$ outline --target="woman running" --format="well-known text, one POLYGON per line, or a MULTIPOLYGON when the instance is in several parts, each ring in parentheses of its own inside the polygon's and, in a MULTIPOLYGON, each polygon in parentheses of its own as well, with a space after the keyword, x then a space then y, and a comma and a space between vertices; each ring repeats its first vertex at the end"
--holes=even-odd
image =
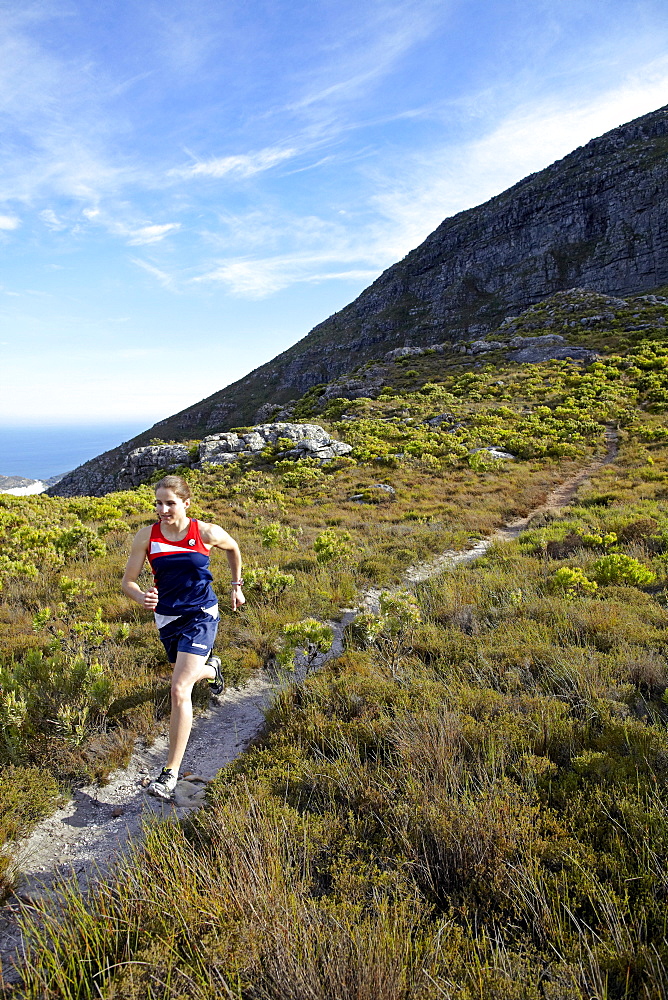
POLYGON ((148 792, 164 799, 171 799, 192 726, 192 688, 198 680, 207 679, 215 695, 225 689, 219 659, 211 656, 219 621, 217 600, 212 588, 212 575, 209 568, 209 554, 212 547, 225 550, 232 575, 232 607, 234 611, 246 602, 242 592, 241 559, 238 544, 220 526, 188 518, 191 497, 188 485, 180 476, 168 475, 155 486, 157 522, 139 530, 135 537, 122 581, 123 592, 145 609, 154 612, 155 620, 172 669, 170 730, 168 759, 160 775, 148 785, 148 792), (143 592, 137 581, 147 558, 154 575, 154 585, 143 592))

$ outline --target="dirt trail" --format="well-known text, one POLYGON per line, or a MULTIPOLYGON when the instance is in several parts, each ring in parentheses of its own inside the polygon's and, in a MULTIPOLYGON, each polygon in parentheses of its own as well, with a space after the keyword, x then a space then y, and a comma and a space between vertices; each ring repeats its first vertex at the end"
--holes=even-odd
POLYGON ((481 557, 494 543, 514 540, 527 529, 531 521, 539 514, 558 509, 569 503, 586 480, 602 467, 614 461, 618 452, 618 435, 615 429, 607 428, 605 436, 607 449, 605 455, 592 461, 589 465, 551 491, 543 504, 529 512, 526 516, 508 523, 487 538, 480 541, 465 551, 448 550, 440 554, 435 559, 416 564, 406 571, 406 580, 411 583, 419 583, 441 571, 458 565, 470 563, 481 557))
MULTIPOLYGON (((82 886, 110 869, 122 855, 128 841, 140 838, 145 820, 157 815, 182 817, 203 803, 206 784, 228 763, 240 755, 261 732, 265 712, 281 683, 267 671, 253 677, 243 688, 227 691, 196 719, 181 772, 188 776, 178 782, 173 803, 163 803, 145 794, 144 783, 160 769, 166 757, 167 731, 163 732, 151 746, 137 746, 127 767, 112 773, 106 786, 90 785, 77 789, 72 799, 40 823, 31 834, 15 847, 14 856, 21 875, 15 894, 0 911, 0 983, 19 980, 14 965, 22 955, 22 938, 17 918, 24 909, 37 909, 59 878, 74 875, 82 886)), ((476 561, 494 542, 514 540, 537 514, 567 505, 581 485, 599 468, 613 461, 617 454, 617 434, 612 429, 606 433, 607 453, 551 492, 544 504, 463 552, 447 551, 432 560, 409 567, 404 577, 407 583, 418 583, 446 569, 476 561)), ((316 668, 342 652, 344 627, 354 619, 360 609, 345 609, 340 621, 330 623, 336 633, 332 649, 315 663, 316 668)), ((360 606, 370 610, 377 610, 379 591, 366 592, 360 606)))

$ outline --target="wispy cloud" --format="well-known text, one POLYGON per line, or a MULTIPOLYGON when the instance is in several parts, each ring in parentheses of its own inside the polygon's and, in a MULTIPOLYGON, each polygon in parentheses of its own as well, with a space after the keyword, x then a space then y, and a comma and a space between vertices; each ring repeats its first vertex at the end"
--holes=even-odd
POLYGON ((287 109, 295 112, 328 108, 357 99, 387 75, 407 52, 426 37, 437 21, 445 19, 452 4, 441 0, 402 0, 402 2, 370 5, 360 8, 353 25, 341 25, 341 32, 336 42, 322 48, 318 53, 319 58, 305 74, 302 94, 288 105, 287 109))
POLYGON ((98 208, 84 209, 81 214, 89 222, 102 227, 112 234, 125 240, 128 245, 135 246, 153 245, 162 242, 165 238, 178 232, 181 228, 181 223, 173 222, 160 224, 150 223, 139 224, 124 221, 111 217, 108 212, 98 208))
POLYGON ((60 219, 52 209, 45 209, 39 213, 39 216, 46 226, 53 231, 60 231, 66 228, 67 224, 61 219, 60 219))
POLYGON ((0 215, 0 230, 11 231, 18 229, 20 225, 20 221, 17 217, 8 215, 0 215))
POLYGON ((369 281, 424 240, 447 217, 484 202, 532 172, 542 168, 593 137, 660 104, 668 92, 668 59, 655 62, 646 72, 589 101, 537 101, 530 104, 517 102, 509 113, 476 138, 444 143, 416 154, 402 150, 385 164, 385 170, 364 165, 360 170, 360 202, 369 190, 364 205, 350 201, 350 212, 341 212, 337 217, 299 216, 284 212, 258 211, 239 215, 220 213, 221 230, 204 234, 212 246, 232 250, 204 268, 191 284, 214 283, 225 287, 233 296, 254 299, 266 297, 291 286, 333 280, 369 281))
POLYGON ((264 203, 259 207, 242 213, 218 212, 218 226, 213 230, 208 230, 203 234, 210 246, 227 255, 231 252, 238 257, 249 257, 251 252, 267 257, 274 250, 285 253, 288 246, 293 254, 321 256, 323 247, 327 247, 332 259, 356 259, 356 251, 352 248, 350 228, 339 219, 333 219, 313 214, 300 215, 286 207, 282 208, 264 203))
POLYGON ((3 17, 0 26, 0 105, 5 133, 5 143, 0 173, 3 197, 33 204, 36 199, 63 195, 85 197, 116 184, 124 170, 119 164, 113 166, 105 148, 106 138, 117 126, 105 101, 103 87, 95 86, 95 73, 86 55, 65 57, 58 54, 56 46, 49 46, 49 33, 68 12, 63 5, 38 3, 3 6, 3 17))
POLYGON ((138 258, 130 258, 132 263, 143 270, 154 278, 165 288, 171 288, 175 285, 172 277, 164 271, 149 263, 138 258))
POLYGON ((135 230, 123 230, 123 227, 119 227, 119 231, 128 236, 128 245, 148 245, 160 242, 168 235, 177 232, 180 228, 180 223, 169 223, 160 225, 147 225, 135 230))
POLYGON ((354 268, 341 268, 341 260, 324 256, 318 257, 285 255, 262 259, 235 259, 221 262, 211 271, 193 279, 193 283, 207 282, 225 285, 230 293, 239 297, 255 299, 263 298, 295 284, 304 283, 319 283, 330 280, 366 281, 377 277, 378 269, 354 268))
POLYGON ((230 175, 245 178, 264 172, 281 163, 294 157, 297 151, 291 148, 266 148, 255 153, 234 155, 198 161, 189 166, 168 171, 170 176, 184 178, 206 178, 219 179, 230 175))

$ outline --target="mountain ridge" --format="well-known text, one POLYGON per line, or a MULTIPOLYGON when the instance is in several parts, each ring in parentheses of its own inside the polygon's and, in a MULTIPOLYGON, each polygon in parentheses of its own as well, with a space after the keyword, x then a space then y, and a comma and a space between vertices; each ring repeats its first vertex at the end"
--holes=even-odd
POLYGON ((394 348, 444 342, 456 343, 485 336, 507 316, 574 285, 617 296, 650 292, 668 283, 668 105, 604 134, 540 171, 528 176, 483 204, 447 218, 418 247, 385 271, 351 303, 319 324, 296 344, 234 383, 155 425, 125 444, 83 464, 49 491, 53 495, 108 492, 128 449, 149 443, 153 436, 182 441, 271 417, 271 408, 299 396, 318 383, 327 382, 394 348))

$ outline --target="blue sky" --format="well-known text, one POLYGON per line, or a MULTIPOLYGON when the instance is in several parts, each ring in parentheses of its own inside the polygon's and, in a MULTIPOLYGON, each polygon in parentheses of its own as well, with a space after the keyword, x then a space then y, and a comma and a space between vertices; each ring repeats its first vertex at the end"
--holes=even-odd
POLYGON ((668 102, 668 6, 664 0, 368 0, 117 0, 0 0, 0 255, 0 423, 132 422, 140 429, 224 387, 283 350, 360 293, 379 273, 418 244, 447 216, 479 203, 605 131, 668 102))

